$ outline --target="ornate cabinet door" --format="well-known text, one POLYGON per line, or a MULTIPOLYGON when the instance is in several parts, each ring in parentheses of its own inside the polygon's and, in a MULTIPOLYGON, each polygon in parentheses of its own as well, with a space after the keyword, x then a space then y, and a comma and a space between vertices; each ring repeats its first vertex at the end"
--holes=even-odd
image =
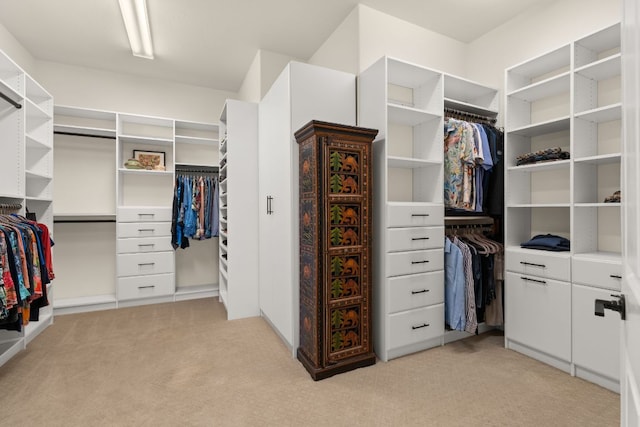
POLYGON ((372 183, 371 146, 377 130, 312 121, 294 134, 299 145, 300 213, 300 345, 297 352, 298 358, 316 381, 345 371, 376 363, 372 343, 371 323, 371 250, 372 210, 371 187, 372 183))

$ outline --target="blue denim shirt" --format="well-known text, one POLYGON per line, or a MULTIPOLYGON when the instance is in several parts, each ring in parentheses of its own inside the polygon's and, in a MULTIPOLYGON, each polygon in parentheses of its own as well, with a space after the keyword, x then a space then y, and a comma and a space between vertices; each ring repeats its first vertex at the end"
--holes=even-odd
POLYGON ((465 281, 462 252, 457 246, 453 245, 449 239, 445 237, 444 249, 445 263, 445 321, 451 329, 465 331, 466 321, 465 285, 465 281))

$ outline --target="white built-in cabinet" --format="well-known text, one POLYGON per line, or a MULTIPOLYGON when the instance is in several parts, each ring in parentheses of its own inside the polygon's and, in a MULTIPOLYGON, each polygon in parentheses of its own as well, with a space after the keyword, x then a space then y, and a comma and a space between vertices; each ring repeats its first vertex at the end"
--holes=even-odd
POLYGON ((379 129, 374 145, 374 255, 373 314, 374 348, 377 356, 384 361, 417 351, 444 344, 454 338, 447 337, 444 322, 444 264, 443 143, 444 107, 495 118, 498 108, 498 91, 464 79, 390 57, 383 57, 361 73, 358 79, 358 126, 379 129))
POLYGON ((356 122, 356 77, 352 74, 297 62, 290 62, 283 70, 259 104, 259 141, 258 148, 259 170, 259 278, 260 282, 259 295, 261 313, 291 349, 294 356, 299 342, 299 278, 298 163, 298 148, 293 134, 310 120, 317 120, 353 126, 356 122))
POLYGON ((218 125, 74 107, 55 106, 55 143, 57 150, 55 224, 59 239, 57 257, 61 291, 53 302, 57 311, 63 313, 178 300, 217 295, 217 239, 191 242, 189 249, 174 251, 171 242, 172 203, 176 170, 181 168, 218 167, 218 125), (134 150, 163 153, 166 170, 139 170, 124 168, 125 161, 134 157, 134 150))
MULTIPOLYGON (((27 211, 35 213, 38 222, 46 224, 53 236, 53 167, 54 161, 53 138, 53 97, 29 75, 10 59, 4 52, 0 51, 0 211, 6 213, 18 213, 24 215, 27 211)), ((53 321, 53 309, 50 305, 40 309, 39 321, 30 321, 21 332, 0 330, 0 367, 20 351, 53 321)), ((49 301, 53 299, 54 287, 52 282, 48 286, 49 301)))
POLYGON ((621 269, 621 203, 603 203, 606 197, 621 189, 621 76, 620 25, 614 25, 506 70, 506 179, 505 192, 506 214, 506 257, 507 277, 505 287, 506 345, 562 369, 618 391, 619 314, 607 310, 604 317, 594 317, 594 299, 611 300, 620 289, 621 269), (523 249, 519 245, 535 235, 549 233, 571 239, 571 251, 562 253, 523 249), (570 153, 570 159, 516 166, 517 155, 559 146, 570 153))
POLYGON ((228 320, 260 315, 258 262, 259 264, 258 228, 258 104, 228 99, 225 104, 220 117, 219 178, 220 186, 219 277, 219 297, 225 306, 228 320))

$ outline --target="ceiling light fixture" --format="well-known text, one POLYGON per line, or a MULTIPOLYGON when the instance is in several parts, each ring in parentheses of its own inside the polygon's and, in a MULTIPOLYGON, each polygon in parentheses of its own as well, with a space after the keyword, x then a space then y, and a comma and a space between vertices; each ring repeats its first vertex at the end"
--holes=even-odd
POLYGON ((154 57, 146 4, 146 0, 119 0, 119 3, 123 19, 133 55, 148 59, 153 59, 154 57))

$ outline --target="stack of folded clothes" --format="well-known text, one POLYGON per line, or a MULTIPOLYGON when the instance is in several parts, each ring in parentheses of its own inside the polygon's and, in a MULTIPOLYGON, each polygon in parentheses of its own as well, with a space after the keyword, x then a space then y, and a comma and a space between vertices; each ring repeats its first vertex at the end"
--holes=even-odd
POLYGON ((527 242, 521 243, 521 247, 526 248, 533 249, 537 249, 551 251, 570 251, 570 241, 567 239, 560 236, 549 234, 544 235, 537 235, 532 238, 527 242))
POLYGON ((531 153, 521 155, 516 158, 516 164, 517 166, 541 162, 546 161, 570 159, 570 153, 568 152, 562 151, 562 149, 558 147, 559 148, 551 148, 531 153))
POLYGON ((606 203, 620 203, 621 201, 621 192, 619 191, 615 191, 613 194, 613 195, 606 197, 604 201, 606 203))

